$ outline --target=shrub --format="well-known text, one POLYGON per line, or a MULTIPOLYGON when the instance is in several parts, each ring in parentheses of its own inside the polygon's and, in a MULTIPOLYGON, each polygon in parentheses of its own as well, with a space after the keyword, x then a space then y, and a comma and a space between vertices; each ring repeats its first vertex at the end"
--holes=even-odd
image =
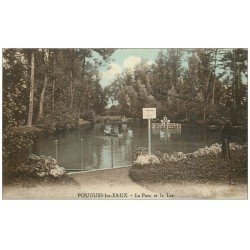
POLYGON ((37 178, 55 177, 59 177, 65 175, 65 169, 57 165, 57 161, 53 158, 49 156, 50 157, 42 156, 38 156, 33 154, 29 156, 29 160, 26 164, 22 164, 18 167, 16 169, 16 176, 33 177, 37 178))
POLYGON ((230 145, 230 150, 234 150, 233 151, 242 149, 242 146, 235 143, 230 143, 229 147, 230 145))
POLYGON ((147 149, 142 147, 137 149, 136 150, 133 155, 133 161, 136 161, 138 157, 138 156, 142 155, 146 155, 147 153, 147 149))
POLYGON ((78 128, 78 114, 70 112, 68 109, 62 109, 50 113, 46 115, 46 116, 40 123, 45 131, 52 133, 56 131, 60 131, 66 129, 78 128))
POLYGON ((14 168, 19 165, 27 161, 28 160, 29 152, 29 146, 32 141, 34 137, 34 133, 20 132, 16 132, 12 130, 4 130, 3 135, 3 167, 4 169, 11 168, 9 167, 14 168))
POLYGON ((82 119, 85 120, 90 121, 88 122, 93 122, 95 121, 95 117, 96 115, 94 110, 92 108, 91 110, 85 111, 81 116, 82 119))
POLYGON ((187 156, 182 152, 174 152, 169 158, 170 161, 177 161, 186 160, 187 158, 187 156))
MULTIPOLYGON (((211 147, 206 146, 197 150, 192 153, 185 154, 182 152, 175 152, 169 156, 167 153, 163 153, 159 151, 154 152, 156 154, 149 157, 147 154, 147 150, 144 148, 140 148, 135 151, 134 158, 134 164, 142 165, 153 164, 167 163, 170 162, 185 161, 191 158, 196 158, 207 155, 217 155, 221 153, 221 145, 217 143, 214 144, 210 146, 211 147)), ((230 143, 230 150, 240 150, 244 147, 235 143, 230 143)))
POLYGON ((160 162, 157 156, 155 155, 139 155, 134 163, 134 164, 141 165, 157 164, 161 163, 160 162))

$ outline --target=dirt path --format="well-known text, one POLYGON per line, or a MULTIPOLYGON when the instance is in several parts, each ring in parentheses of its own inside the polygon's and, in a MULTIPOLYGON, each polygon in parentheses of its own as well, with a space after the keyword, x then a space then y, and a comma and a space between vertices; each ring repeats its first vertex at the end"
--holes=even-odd
POLYGON ((24 187, 20 186, 16 187, 10 186, 3 187, 3 199, 247 199, 247 185, 239 185, 235 186, 229 185, 216 185, 174 184, 160 184, 160 183, 143 186, 139 185, 132 181, 128 175, 129 167, 124 168, 103 170, 81 173, 71 175, 79 184, 79 186, 67 185, 55 185, 45 186, 39 185, 31 187, 24 187))
POLYGON ((225 185, 219 184, 212 184, 208 185, 202 184, 174 184, 156 183, 154 184, 150 184, 146 186, 147 189, 153 192, 166 194, 170 195, 174 195, 174 199, 212 199, 210 200, 217 199, 247 199, 247 185, 241 184, 235 185, 223 184, 225 185))
POLYGON ((128 167, 124 168, 103 170, 81 173, 74 174, 70 175, 79 183, 79 186, 67 185, 58 185, 29 187, 18 187, 8 186, 3 188, 3 199, 130 199, 135 197, 135 193, 140 194, 144 193, 148 195, 153 195, 154 193, 139 185, 135 183, 129 178, 128 173, 128 167))

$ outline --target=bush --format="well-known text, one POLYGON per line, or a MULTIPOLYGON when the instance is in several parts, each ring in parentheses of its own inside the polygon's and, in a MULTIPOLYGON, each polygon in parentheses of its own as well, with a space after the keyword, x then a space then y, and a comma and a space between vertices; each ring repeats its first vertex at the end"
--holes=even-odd
POLYGON ((147 153, 147 149, 142 147, 137 149, 136 149, 133 155, 133 161, 136 161, 138 157, 138 156, 142 155, 146 155, 147 153))
POLYGON ((22 132, 15 132, 12 130, 4 130, 3 135, 3 168, 5 169, 10 168, 14 168, 19 165, 27 161, 28 160, 29 152, 29 146, 34 138, 34 134, 32 133, 22 132))
POLYGON ((144 165, 155 164, 159 164, 160 162, 157 156, 155 155, 139 155, 134 163, 134 164, 139 165, 144 165))
POLYGON ((22 164, 15 169, 14 173, 16 177, 20 176, 25 178, 25 179, 30 177, 37 178, 56 177, 60 177, 65 175, 65 169, 57 165, 57 161, 51 157, 42 156, 38 156, 33 154, 29 156, 28 162, 22 164))
POLYGON ((187 158, 187 156, 182 152, 174 152, 169 158, 170 161, 177 161, 186 160, 187 158))
POLYGON ((118 115, 125 113, 122 111, 122 107, 119 105, 114 105, 112 106, 108 109, 106 110, 104 115, 116 116, 120 116, 118 115))
POLYGON ((61 109, 63 110, 58 110, 50 113, 44 117, 44 119, 40 122, 44 130, 50 133, 55 133, 53 132, 60 131, 66 129, 78 128, 78 114, 70 112, 68 109, 61 109))
POLYGON ((90 121, 88 122, 93 122, 95 121, 95 117, 96 115, 94 110, 92 108, 91 110, 85 111, 81 116, 82 119, 85 120, 90 121))
POLYGON ((229 147, 230 145, 230 150, 234 150, 233 151, 237 150, 241 150, 243 147, 242 146, 235 143, 230 143, 229 147))
MULTIPOLYGON (((157 164, 164 163, 181 161, 185 161, 191 158, 197 158, 203 156, 210 155, 214 155, 216 156, 221 153, 221 145, 217 143, 215 143, 209 147, 207 146, 203 148, 201 148, 197 150, 192 153, 185 154, 182 152, 174 152, 174 153, 170 155, 166 153, 163 153, 159 151, 156 151, 154 155, 148 157, 146 148, 140 148, 135 151, 134 158, 134 164, 137 165, 157 164)), ((237 151, 235 150, 240 150, 244 147, 235 143, 230 143, 230 150, 237 151)))
POLYGON ((186 160, 173 161, 169 161, 165 163, 158 164, 134 165, 129 170, 129 175, 132 180, 144 186, 153 183, 178 183, 182 184, 186 182, 193 183, 214 184, 214 183, 235 185, 236 183, 247 184, 248 178, 247 152, 247 148, 245 145, 242 149, 236 150, 231 152, 231 160, 229 161, 224 159, 220 156, 215 154, 214 152, 195 158, 194 157, 186 160))

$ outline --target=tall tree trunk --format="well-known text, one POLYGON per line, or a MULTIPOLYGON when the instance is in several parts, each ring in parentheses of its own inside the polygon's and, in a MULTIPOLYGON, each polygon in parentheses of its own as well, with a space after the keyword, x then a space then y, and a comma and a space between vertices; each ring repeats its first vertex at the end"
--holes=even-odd
POLYGON ((52 85, 52 111, 54 111, 55 107, 55 80, 53 80, 52 85))
POLYGON ((236 62, 235 63, 236 67, 235 72, 236 70, 235 88, 235 92, 236 106, 239 107, 240 105, 239 93, 240 85, 240 71, 239 67, 237 63, 238 59, 236 54, 235 58, 236 62))
POLYGON ((73 74, 71 70, 70 88, 70 107, 71 111, 73 108, 73 98, 74 100, 73 91, 73 74))
POLYGON ((29 104, 28 119, 27 126, 30 127, 32 126, 33 111, 34 95, 34 75, 35 65, 34 61, 35 57, 34 55, 34 51, 32 51, 31 56, 31 70, 30 79, 31 83, 30 88, 30 95, 29 104))
MULTIPOLYGON (((85 66, 86 60, 86 56, 84 52, 83 58, 82 71, 82 76, 83 86, 85 89, 85 68, 86 64, 85 66)), ((81 98, 82 98, 82 102, 84 105, 86 98, 86 93, 84 93, 81 98)), ((85 112, 84 111, 82 107, 80 108, 79 109, 79 113, 85 112)))
POLYGON ((48 80, 47 74, 45 73, 44 81, 44 85, 41 93, 39 105, 39 111, 38 118, 39 120, 43 119, 43 111, 44 101, 46 88, 48 80))
POLYGON ((216 66, 217 62, 217 49, 215 49, 214 62, 214 78, 212 92, 212 104, 216 103, 215 102, 215 88, 216 74, 216 68, 217 64, 216 66))
POLYGON ((56 59, 55 61, 55 57, 54 55, 53 70, 53 74, 52 89, 52 111, 54 111, 55 107, 55 80, 56 76, 55 73, 56 73, 55 69, 56 59))
POLYGON ((168 105, 168 91, 167 89, 165 98, 164 102, 164 106, 167 111, 168 105))
POLYGON ((233 49, 233 64, 234 72, 233 72, 234 74, 234 78, 232 84, 232 97, 234 101, 234 105, 236 101, 235 95, 236 97, 236 92, 235 94, 236 90, 235 88, 236 82, 236 56, 235 49, 233 49))
POLYGON ((204 105, 203 110, 203 121, 206 122, 206 105, 204 105))

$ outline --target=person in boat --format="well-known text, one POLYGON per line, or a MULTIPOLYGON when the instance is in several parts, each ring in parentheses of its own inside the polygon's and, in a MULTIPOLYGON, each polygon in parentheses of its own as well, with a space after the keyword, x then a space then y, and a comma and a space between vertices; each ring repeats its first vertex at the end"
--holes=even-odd
POLYGON ((231 140, 232 130, 232 126, 230 121, 228 120, 227 119, 224 125, 221 130, 220 137, 221 135, 222 151, 222 157, 225 159, 230 159, 231 157, 230 153, 230 149, 229 144, 231 140))
POLYGON ((122 123, 127 123, 127 118, 124 116, 122 119, 122 123))
POLYGON ((164 138, 165 136, 165 132, 161 130, 163 129, 160 129, 160 130, 160 138, 164 138))

